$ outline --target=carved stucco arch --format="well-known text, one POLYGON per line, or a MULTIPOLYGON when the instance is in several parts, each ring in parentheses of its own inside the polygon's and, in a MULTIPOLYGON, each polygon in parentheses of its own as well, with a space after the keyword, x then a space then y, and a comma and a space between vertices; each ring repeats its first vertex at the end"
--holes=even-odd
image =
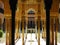
POLYGON ((32 10, 33 11, 36 13, 36 10, 32 8, 29 9, 25 12, 27 13, 32 10))

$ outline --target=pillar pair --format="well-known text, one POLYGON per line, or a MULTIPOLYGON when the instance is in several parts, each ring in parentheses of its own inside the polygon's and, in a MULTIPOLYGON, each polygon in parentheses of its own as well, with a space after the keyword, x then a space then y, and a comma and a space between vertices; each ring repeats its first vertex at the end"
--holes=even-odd
POLYGON ((57 45, 57 38, 58 26, 58 17, 51 17, 50 22, 50 45, 55 45, 53 44, 57 45))

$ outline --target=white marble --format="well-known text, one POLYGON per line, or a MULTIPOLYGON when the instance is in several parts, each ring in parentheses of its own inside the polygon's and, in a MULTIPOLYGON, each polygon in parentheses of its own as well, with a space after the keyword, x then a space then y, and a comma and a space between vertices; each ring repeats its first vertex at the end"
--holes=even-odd
MULTIPOLYGON (((36 39, 35 38, 35 34, 32 34, 32 38, 30 33, 29 35, 28 33, 27 38, 27 40, 24 40, 25 44, 26 45, 38 45, 38 43, 36 39), (31 39, 35 41, 33 42, 29 42, 30 39, 31 41, 31 39)), ((46 41, 43 40, 41 36, 40 38, 40 45, 46 45, 46 41)), ((22 39, 23 38, 19 39, 15 45, 22 45, 22 39)), ((60 45, 60 43, 57 44, 60 45)), ((24 39, 25 39, 25 38, 24 37, 24 39)))
MULTIPOLYGON (((24 39, 25 45, 38 45, 38 42, 37 41, 39 40, 35 39, 35 34, 30 35, 32 34, 28 34, 27 37, 26 41, 24 37, 24 39), (29 40, 35 40, 33 42, 29 42, 29 40)), ((40 37, 40 45, 46 45, 46 41, 43 40, 41 36, 40 37)), ((21 38, 14 44, 17 45, 22 45, 22 38, 21 38)), ((6 44, 5 40, 4 42, 1 43, 0 41, 0 45, 6 45, 6 44)), ((57 43, 57 45, 60 45, 60 43, 57 43)))

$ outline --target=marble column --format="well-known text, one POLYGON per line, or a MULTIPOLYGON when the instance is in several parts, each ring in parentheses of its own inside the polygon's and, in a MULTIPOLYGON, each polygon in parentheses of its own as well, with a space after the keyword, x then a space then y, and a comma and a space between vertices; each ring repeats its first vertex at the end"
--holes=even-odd
POLYGON ((41 14, 40 16, 41 12, 40 4, 38 4, 38 9, 37 16, 38 14, 37 19, 38 24, 37 22, 38 32, 38 45, 40 45, 40 26, 41 14))
POLYGON ((37 22, 35 18, 35 27, 36 37, 35 37, 37 40, 37 22))
POLYGON ((44 20, 42 20, 42 38, 44 38, 44 20))
POLYGON ((50 45, 54 45, 54 17, 51 17, 51 18, 50 22, 51 20, 50 25, 50 29, 51 27, 50 34, 50 45))
POLYGON ((11 43, 11 19, 6 18, 5 20, 5 24, 6 34, 6 45, 10 45, 11 43))
POLYGON ((42 34, 42 38, 46 38, 46 22, 47 21, 43 20, 42 31, 43 31, 42 34))
POLYGON ((55 45, 57 45, 57 38, 58 26, 58 17, 56 17, 56 25, 55 36, 55 45))
MULTIPOLYGON (((11 42, 11 32, 12 34, 11 30, 12 28, 11 27, 12 23, 11 25, 11 20, 10 18, 8 24, 9 22, 9 29, 8 27, 9 33, 9 43, 12 43, 11 42)), ((9 44, 9 45, 10 45, 11 44, 9 44)))
MULTIPOLYGON (((24 19, 21 20, 23 20, 22 23, 22 45, 24 45, 24 19)), ((22 18, 24 18, 23 16, 22 18)))
POLYGON ((18 24, 18 36, 19 34, 18 38, 22 37, 21 36, 20 30, 21 28, 20 27, 20 23, 21 23, 19 19, 18 24))
POLYGON ((40 45, 40 16, 38 16, 38 20, 37 18, 38 24, 37 23, 38 26, 38 45, 40 45))
POLYGON ((26 18, 26 38, 27 40, 27 35, 28 31, 27 33, 28 29, 27 31, 27 25, 28 21, 27 20, 27 16, 26 18))
POLYGON ((14 22, 16 22, 16 26, 14 27, 16 27, 15 32, 15 39, 16 41, 19 37, 19 32, 18 25, 18 21, 18 20, 14 22))
POLYGON ((24 22, 25 18, 24 17, 25 13, 24 8, 24 2, 22 5, 22 21, 21 19, 22 23, 22 45, 24 45, 24 22))
POLYGON ((46 38, 46 21, 44 19, 44 38, 46 38))
POLYGON ((6 45, 9 45, 10 41, 9 43, 9 37, 8 28, 7 24, 8 26, 7 19, 5 19, 5 24, 6 36, 6 45))

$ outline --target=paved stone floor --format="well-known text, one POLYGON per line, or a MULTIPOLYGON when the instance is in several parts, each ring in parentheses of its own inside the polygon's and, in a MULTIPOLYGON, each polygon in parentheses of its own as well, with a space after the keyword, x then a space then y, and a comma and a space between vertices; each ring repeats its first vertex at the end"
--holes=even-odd
MULTIPOLYGON (((24 41, 25 45, 38 45, 38 44, 37 40, 38 41, 35 37, 35 34, 28 34, 27 37, 27 39, 24 38, 24 41), (32 41, 31 42, 31 40, 32 40, 32 41)), ((15 45, 20 45, 18 44, 22 45, 22 38, 18 40, 15 45)), ((41 38, 40 39, 40 44, 43 45, 43 44, 46 45, 45 41, 41 38)))
MULTIPOLYGON (((35 34, 34 33, 32 34, 28 33, 27 38, 26 40, 24 37, 24 41, 25 45, 38 45, 38 41, 37 43, 38 40, 35 38, 35 34), (33 40, 32 42, 30 41, 33 40)), ((1 38, 0 39, 0 45, 6 45, 6 36, 4 32, 4 36, 1 38)), ((40 34, 40 45, 46 45, 46 41, 43 39, 42 38, 42 34, 40 34)), ((22 45, 22 38, 21 38, 19 39, 17 40, 19 41, 16 41, 15 45, 22 45)), ((60 33, 58 33, 58 39, 57 37, 58 41, 58 45, 60 45, 60 33)), ((22 37, 22 36, 21 35, 21 37, 22 37)))
MULTIPOLYGON (((35 37, 35 34, 30 35, 32 34, 28 34, 27 37, 27 39, 24 38, 24 41, 25 45, 38 45, 38 41, 35 37), (32 42, 30 41, 33 40, 32 42)), ((46 45, 46 41, 43 39, 42 38, 42 34, 39 35, 41 35, 40 38, 40 45, 46 45)), ((20 38, 16 43, 15 45, 22 45, 22 38, 20 38)), ((60 43, 57 43, 57 45, 60 45, 60 43)))

